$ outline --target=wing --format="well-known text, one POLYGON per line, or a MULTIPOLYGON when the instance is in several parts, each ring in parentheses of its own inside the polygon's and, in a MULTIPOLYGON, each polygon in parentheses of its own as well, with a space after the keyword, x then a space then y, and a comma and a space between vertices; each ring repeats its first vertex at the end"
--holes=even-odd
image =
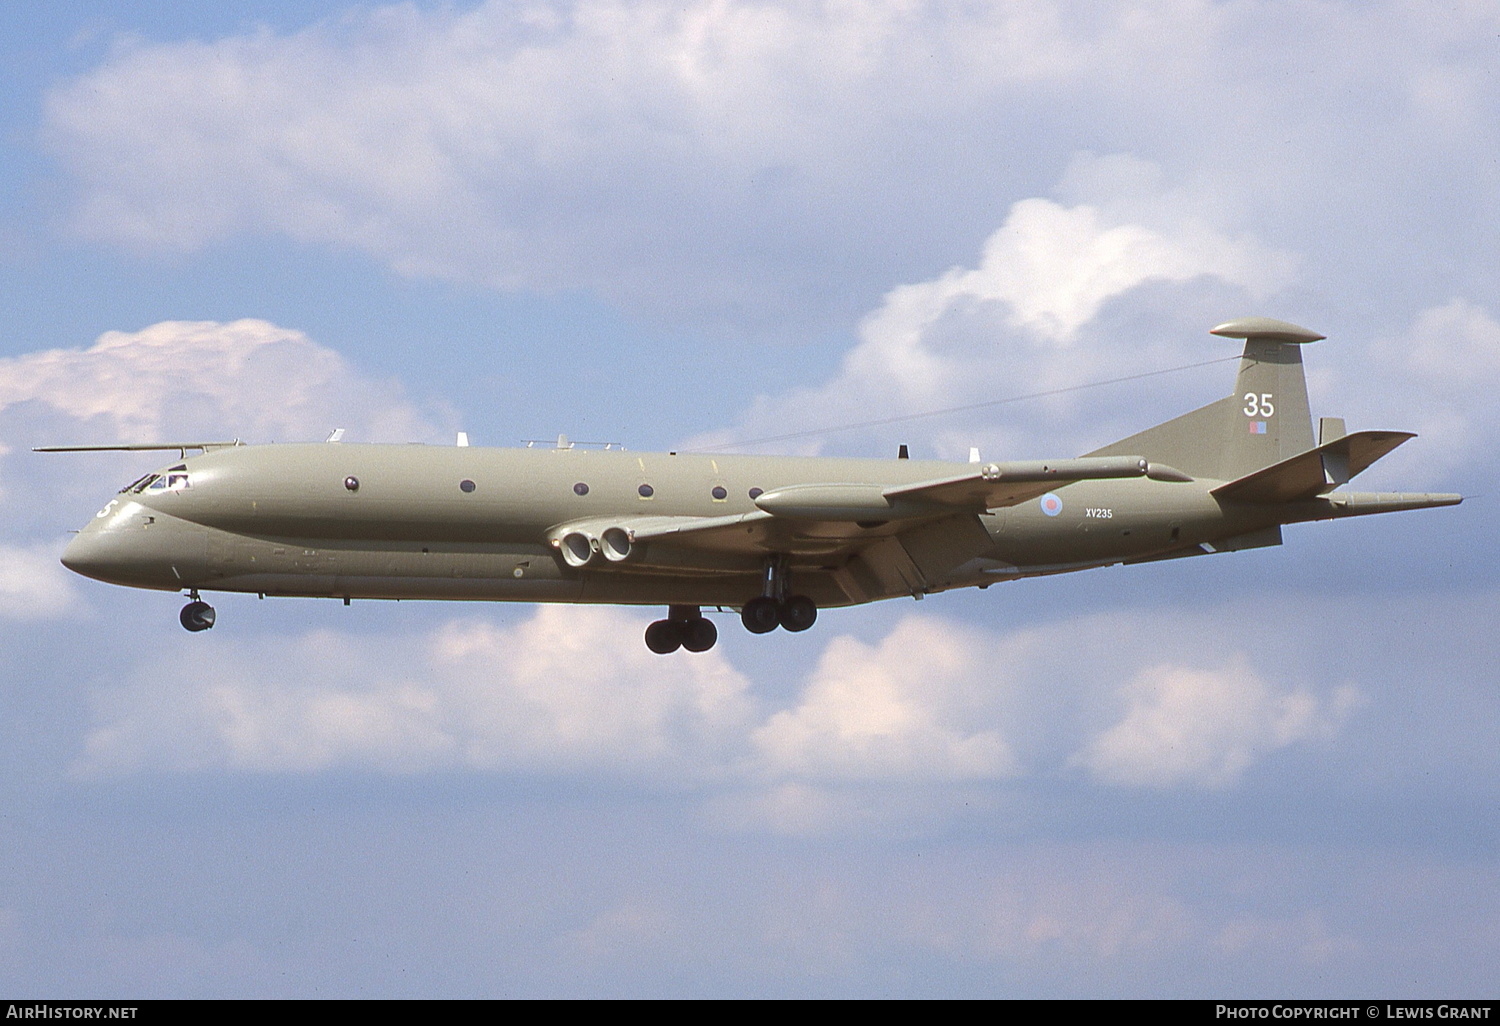
POLYGON ((755 570, 768 553, 782 553, 809 558, 833 557, 895 531, 888 523, 861 528, 856 522, 783 518, 761 509, 750 513, 715 517, 675 516, 599 517, 559 524, 549 531, 549 542, 570 566, 620 570, 733 571, 755 570))
POLYGON ((596 517, 560 524, 549 530, 549 541, 573 567, 714 572, 755 570, 768 554, 778 553, 829 564, 894 538, 939 552, 929 565, 955 560, 953 566, 988 545, 988 535, 976 517, 981 513, 1021 502, 1077 480, 1145 476, 1149 464, 1139 457, 1094 457, 1047 462, 1037 461, 986 464, 964 474, 907 484, 827 483, 793 485, 765 492, 756 499, 757 511, 718 517, 670 516, 596 517))
POLYGON ((884 489, 883 495, 894 503, 912 503, 978 510, 994 509, 1015 505, 1041 495, 1052 489, 1075 481, 1126 478, 1146 476, 1152 468, 1146 459, 1136 456, 1107 456, 1045 461, 1022 461, 986 464, 973 473, 884 489))

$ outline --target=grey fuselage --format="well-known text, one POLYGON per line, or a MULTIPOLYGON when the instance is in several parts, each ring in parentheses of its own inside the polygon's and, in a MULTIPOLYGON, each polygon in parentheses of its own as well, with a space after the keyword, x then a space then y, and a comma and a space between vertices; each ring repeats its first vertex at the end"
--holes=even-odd
MULTIPOLYGON (((763 516, 751 494, 825 482, 893 486, 964 473, 973 465, 938 461, 683 455, 576 448, 543 449, 332 444, 229 446, 181 461, 175 486, 121 491, 68 546, 63 563, 86 576, 131 587, 371 599, 447 599, 739 607, 760 593, 768 549, 677 545, 665 537, 644 543, 632 564, 572 567, 555 545, 556 526, 587 518, 763 516)), ((938 574, 902 576, 839 544, 821 556, 804 536, 788 568, 794 588, 825 608, 1119 563, 1278 543, 1280 523, 1352 514, 1325 498, 1295 505, 1231 504, 1209 494, 1219 480, 1165 481, 1139 478, 1061 483, 1044 497, 970 515, 984 529, 938 574)), ((895 534, 902 524, 874 521, 859 526, 873 537, 895 534)))
POLYGON ((1228 396, 1078 458, 990 463, 645 453, 575 447, 507 449, 326 443, 249 446, 225 443, 42 447, 42 451, 167 448, 204 451, 126 487, 70 542, 62 561, 78 573, 120 585, 189 592, 181 623, 192 632, 213 626, 214 611, 197 596, 203 590, 360 599, 438 599, 667 605, 669 617, 646 631, 652 651, 706 651, 717 636, 699 613, 703 606, 735 607, 752 633, 810 628, 818 609, 1102 566, 1281 544, 1280 524, 1457 504, 1461 495, 1340 492, 1351 478, 1413 436, 1406 432, 1345 430, 1342 418, 1321 418, 1314 436, 1302 364, 1302 347, 1323 337, 1294 323, 1245 317, 1211 329, 1218 336, 1246 340, 1233 390, 1228 396))

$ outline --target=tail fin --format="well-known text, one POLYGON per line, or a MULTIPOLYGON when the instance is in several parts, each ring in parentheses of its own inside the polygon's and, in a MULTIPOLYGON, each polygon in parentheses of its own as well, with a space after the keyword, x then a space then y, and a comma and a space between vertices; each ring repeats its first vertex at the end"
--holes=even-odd
POLYGON ((1238 410, 1221 428, 1222 459, 1217 477, 1231 481, 1313 448, 1314 440, 1300 347, 1325 337, 1289 323, 1262 318, 1247 318, 1220 324, 1210 332, 1225 337, 1246 339, 1235 388, 1238 410))
POLYGON ((1246 340, 1233 395, 1085 455, 1141 455, 1154 462, 1170 465, 1193 476, 1233 481, 1315 447, 1300 347, 1325 337, 1307 329, 1270 318, 1243 318, 1213 327, 1212 334, 1246 340))

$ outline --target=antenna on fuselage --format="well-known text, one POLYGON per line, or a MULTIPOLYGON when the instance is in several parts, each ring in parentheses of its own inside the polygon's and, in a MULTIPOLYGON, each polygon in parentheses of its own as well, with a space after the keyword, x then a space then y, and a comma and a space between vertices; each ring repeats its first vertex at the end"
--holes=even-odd
POLYGON ((564 434, 559 434, 554 445, 550 439, 522 439, 523 444, 528 448, 532 448, 544 445, 550 445, 557 450, 571 450, 577 448, 597 448, 607 450, 617 450, 624 451, 626 447, 621 442, 589 441, 574 441, 564 434))

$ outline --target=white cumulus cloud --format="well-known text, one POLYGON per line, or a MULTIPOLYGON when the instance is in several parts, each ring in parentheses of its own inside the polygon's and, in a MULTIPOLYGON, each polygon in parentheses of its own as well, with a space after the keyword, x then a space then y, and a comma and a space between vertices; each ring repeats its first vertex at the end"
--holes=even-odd
MULTIPOLYGON (((1468 210, 1493 193, 1494 79, 1473 40, 1494 38, 1496 13, 1471 4, 1436 18, 1400 2, 1274 12, 1259 3, 953 4, 883 0, 776 3, 759 0, 491 2, 465 8, 392 5, 362 9, 286 34, 261 29, 210 41, 118 41, 98 67, 51 91, 44 133, 79 185, 74 222, 83 234, 131 246, 185 250, 244 234, 273 233, 370 254, 404 273, 473 280, 503 288, 592 290, 630 307, 805 324, 810 310, 839 309, 903 272, 952 260, 954 238, 977 242, 974 223, 1056 173, 1077 146, 1098 140, 1169 166, 1237 224, 1252 210, 1274 225, 1276 246, 1306 233, 1341 254, 1375 234, 1422 246, 1424 238, 1367 220, 1418 184, 1468 210)), ((1107 272, 1064 304, 1075 308, 1109 285, 1107 272)), ((1130 250, 1151 244, 1126 233, 1111 241, 1130 250)))
POLYGON ((80 776, 215 769, 294 773, 353 767, 398 773, 463 769, 566 773, 597 769, 695 785, 730 757, 750 715, 745 680, 716 653, 664 662, 640 644, 641 622, 625 613, 604 608, 542 607, 530 618, 511 628, 473 621, 451 622, 426 639, 370 640, 320 630, 277 646, 232 643, 181 661, 169 651, 135 672, 129 684, 102 693, 99 720, 75 769, 80 776))
MULTIPOLYGON (((1086 204, 1068 208, 1044 199, 1027 199, 1014 205, 1006 222, 986 243, 980 265, 972 270, 954 270, 932 283, 906 287, 924 299, 926 326, 959 301, 1003 300, 1011 324, 1028 329, 1057 346, 1072 343, 1080 327, 1093 319, 1104 302, 1148 281, 1184 281, 1208 275, 1244 286, 1253 294, 1264 294, 1285 281, 1293 267, 1293 259, 1247 240, 1235 240, 1201 224, 1188 226, 1171 236, 1139 224, 1111 224, 1102 211, 1086 204)), ((873 328, 896 309, 905 289, 890 294, 884 309, 875 315, 873 328)))
POLYGON ((315 440, 337 427, 347 428, 349 441, 435 440, 439 434, 428 415, 407 401, 398 383, 369 378, 338 354, 301 333, 259 319, 228 322, 161 322, 133 332, 107 331, 89 348, 44 350, 0 359, 0 510, 5 513, 0 540, 20 545, 5 549, 9 593, 36 598, 16 600, 40 616, 61 611, 66 587, 57 583, 54 570, 40 571, 39 537, 55 538, 63 527, 73 527, 119 487, 166 459, 162 453, 37 455, 28 450, 37 445, 215 441, 241 438, 250 442, 315 440))
POLYGON ((15 619, 41 619, 59 615, 68 610, 76 598, 69 575, 58 562, 59 547, 50 543, 28 546, 0 545, 0 616, 15 619))
MULTIPOLYGON (((1106 302, 1129 300, 1150 287, 1168 287, 1190 312, 1205 305, 1190 289, 1200 285, 1238 297, 1238 302, 1257 301, 1286 284, 1296 267, 1296 257, 1207 224, 1195 216, 1192 198, 1162 191, 1117 208, 1033 198, 1014 203, 1003 225, 990 236, 975 267, 956 267, 931 280, 898 286, 861 322, 859 340, 829 381, 757 401, 737 426, 694 440, 697 447, 779 435, 804 427, 862 421, 874 410, 891 415, 922 412, 1070 387, 1186 362, 1187 350, 1168 334, 1185 316, 1179 311, 1152 337, 1122 337, 1099 317, 1106 302), (1145 221, 1120 220, 1127 208, 1145 221)), ((1012 456, 1068 455, 1109 439, 1097 438, 1101 421, 1127 423, 1118 409, 1104 415, 1091 403, 1064 399, 988 412, 980 416, 1004 422, 975 428, 1012 456)), ((1121 177, 1132 192, 1146 164, 1120 156, 1074 161, 1074 176, 1085 166, 1095 168, 1095 178, 1121 177)), ((918 425, 894 429, 905 437, 926 435, 938 455, 961 459, 976 438, 918 425)), ((817 450, 824 440, 815 435, 792 445, 817 450)), ((1204 333, 1223 309, 1192 328, 1204 333)))
POLYGON ((1234 784, 1263 753, 1315 737, 1332 735, 1358 700, 1358 692, 1351 686, 1340 687, 1331 697, 1322 699, 1305 690, 1278 690, 1265 681, 1241 658, 1218 670, 1169 665, 1150 666, 1139 672, 1125 690, 1130 705, 1123 719, 1093 739, 1073 760, 1100 780, 1110 784, 1153 787, 1190 786, 1217 788, 1234 784))
POLYGON ((1500 408, 1493 399, 1500 389, 1500 324, 1488 308, 1460 296, 1419 312, 1405 329, 1363 345, 1350 339, 1353 350, 1342 364, 1338 387, 1359 419, 1348 427, 1390 428, 1415 431, 1420 437, 1390 456, 1389 463, 1369 478, 1409 489, 1429 487, 1453 480, 1454 471, 1468 470, 1467 480, 1456 481, 1459 490, 1474 490, 1475 471, 1492 474, 1500 438, 1500 408))
POLYGON ((1008 684, 985 671, 979 640, 951 623, 909 616, 875 647, 846 636, 831 639, 796 706, 776 713, 752 735, 765 773, 805 780, 856 780, 949 781, 996 780, 1016 772, 1015 758, 1000 730, 979 728, 992 708, 996 692, 1008 684))
POLYGON ((212 440, 238 436, 251 440, 305 440, 325 434, 330 426, 350 426, 367 440, 407 441, 434 431, 402 396, 398 385, 364 378, 337 353, 315 343, 302 332, 247 318, 232 323, 163 321, 136 332, 107 331, 88 349, 46 350, 0 360, 0 411, 31 403, 37 417, 68 421, 72 430, 92 432, 89 437, 68 440, 98 443, 151 441, 212 440))
POLYGON ((721 647, 700 655, 654 656, 641 644, 642 617, 610 608, 547 606, 503 626, 483 619, 453 620, 428 631, 379 638, 323 629, 269 641, 175 634, 95 693, 94 721, 72 770, 81 779, 187 772, 302 774, 347 770, 385 774, 494 773, 612 781, 701 794, 704 812, 723 827, 797 835, 923 830, 970 811, 1003 806, 1010 789, 1078 766, 1105 785, 1135 788, 1223 788, 1279 750, 1333 735, 1357 699, 1352 686, 1325 693, 1266 680, 1242 656, 1216 668, 1184 649, 1180 663, 1162 664, 1157 639, 1171 632, 1152 614, 1075 620, 1016 632, 983 631, 931 616, 906 616, 874 644, 835 633, 807 673, 786 683, 733 665, 721 647), (1095 712, 1115 704, 1124 711, 1102 730, 1095 712))

